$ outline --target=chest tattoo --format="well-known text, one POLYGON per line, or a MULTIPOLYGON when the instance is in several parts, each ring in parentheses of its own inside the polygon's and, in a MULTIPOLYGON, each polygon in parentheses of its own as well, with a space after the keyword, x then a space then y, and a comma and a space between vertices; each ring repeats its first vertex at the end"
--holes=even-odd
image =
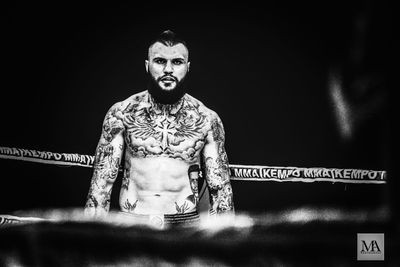
POLYGON ((157 107, 142 104, 132 105, 125 110, 123 120, 126 132, 126 141, 132 153, 140 157, 159 155, 166 155, 173 158, 181 158, 185 160, 193 159, 199 152, 203 146, 207 130, 207 119, 206 115, 200 112, 196 106, 182 102, 179 107, 173 107, 169 106, 157 107))

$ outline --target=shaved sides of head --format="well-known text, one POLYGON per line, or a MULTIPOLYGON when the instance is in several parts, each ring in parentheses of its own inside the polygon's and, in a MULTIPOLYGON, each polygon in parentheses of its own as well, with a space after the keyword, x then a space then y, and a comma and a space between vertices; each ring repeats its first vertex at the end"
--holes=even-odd
POLYGON ((166 46, 170 47, 174 46, 178 44, 183 44, 186 48, 188 51, 188 47, 185 41, 178 35, 174 32, 170 30, 165 30, 167 31, 164 31, 160 34, 150 43, 148 51, 149 50, 150 52, 151 47, 156 43, 158 42, 161 43, 166 46))

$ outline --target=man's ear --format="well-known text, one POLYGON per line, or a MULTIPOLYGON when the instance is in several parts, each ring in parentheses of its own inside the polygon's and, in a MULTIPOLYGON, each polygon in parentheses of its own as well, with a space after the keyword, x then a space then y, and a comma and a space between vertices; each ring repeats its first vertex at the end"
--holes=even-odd
POLYGON ((149 61, 147 60, 145 60, 145 67, 147 74, 149 71, 149 61))
POLYGON ((190 68, 190 62, 188 62, 187 65, 187 72, 189 72, 190 68))

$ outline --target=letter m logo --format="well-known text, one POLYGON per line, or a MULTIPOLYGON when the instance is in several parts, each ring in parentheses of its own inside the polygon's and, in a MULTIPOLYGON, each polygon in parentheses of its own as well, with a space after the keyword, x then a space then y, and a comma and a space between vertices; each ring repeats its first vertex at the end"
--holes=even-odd
POLYGON ((376 240, 372 240, 369 244, 370 245, 367 245, 365 240, 362 240, 362 248, 361 252, 363 253, 368 252, 381 252, 381 251, 376 240))
POLYGON ((357 260, 365 261, 363 260, 372 261, 384 261, 384 233, 358 233, 357 236, 357 260))

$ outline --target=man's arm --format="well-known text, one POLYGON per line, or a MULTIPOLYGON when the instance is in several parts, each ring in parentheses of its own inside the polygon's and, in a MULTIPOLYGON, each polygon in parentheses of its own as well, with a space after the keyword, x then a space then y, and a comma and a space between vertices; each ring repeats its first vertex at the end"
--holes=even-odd
POLYGON ((110 200, 113 183, 117 177, 123 151, 124 142, 123 135, 124 128, 121 111, 118 111, 119 102, 110 108, 103 122, 102 132, 96 151, 94 162, 94 170, 85 208, 85 214, 92 216, 100 216, 105 215, 108 213, 110 206, 110 200))
POLYGON ((203 151, 205 176, 208 186, 210 194, 210 199, 212 210, 218 213, 234 212, 233 195, 230 179, 228 160, 224 145, 225 141, 225 135, 223 125, 220 119, 216 113, 213 113, 211 120, 211 129, 208 133, 203 151))

